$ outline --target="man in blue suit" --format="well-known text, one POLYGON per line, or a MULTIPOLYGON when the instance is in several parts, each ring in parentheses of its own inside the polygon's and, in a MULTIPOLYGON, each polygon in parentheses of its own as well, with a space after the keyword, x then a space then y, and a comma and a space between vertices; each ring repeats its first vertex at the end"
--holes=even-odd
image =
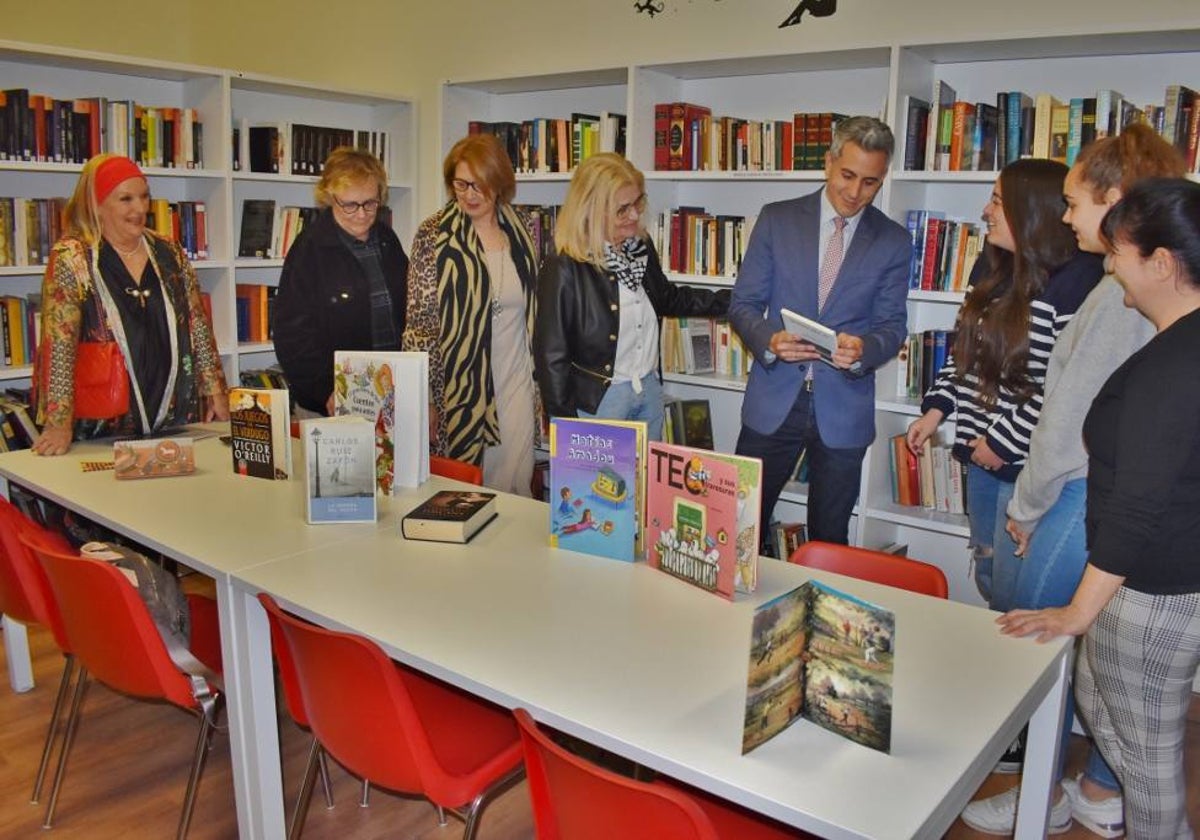
POLYGON ((808 451, 808 539, 847 543, 849 520, 860 489, 862 458, 874 438, 874 369, 896 356, 907 335, 906 297, 912 243, 907 230, 870 205, 884 181, 895 146, 891 128, 875 118, 860 116, 838 122, 825 163, 826 181, 823 189, 801 198, 765 205, 758 218, 733 291, 728 317, 755 359, 746 389, 737 453, 764 459, 761 523, 765 537, 773 508, 801 452, 808 451), (781 314, 783 307, 822 323, 837 332, 837 347, 830 362, 823 362, 814 347, 784 329, 781 314))

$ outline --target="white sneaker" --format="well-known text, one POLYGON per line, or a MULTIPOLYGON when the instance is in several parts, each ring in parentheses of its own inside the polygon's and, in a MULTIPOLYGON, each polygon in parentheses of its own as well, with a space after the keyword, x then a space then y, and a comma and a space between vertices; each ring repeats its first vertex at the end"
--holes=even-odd
MULTIPOLYGON (((961 814, 961 819, 971 828, 984 833, 996 835, 1012 835, 1015 829, 1016 814, 1019 791, 1019 785, 992 797, 971 802, 961 814)), ((1058 802, 1052 806, 1047 830, 1048 834, 1061 834, 1070 829, 1072 821, 1072 801, 1066 796, 1060 796, 1058 802)))
POLYGON ((1082 773, 1073 779, 1062 779, 1062 785, 1070 804, 1073 817, 1091 832, 1105 838, 1118 838, 1125 834, 1123 815, 1123 800, 1121 796, 1100 800, 1092 800, 1085 796, 1080 788, 1082 773))

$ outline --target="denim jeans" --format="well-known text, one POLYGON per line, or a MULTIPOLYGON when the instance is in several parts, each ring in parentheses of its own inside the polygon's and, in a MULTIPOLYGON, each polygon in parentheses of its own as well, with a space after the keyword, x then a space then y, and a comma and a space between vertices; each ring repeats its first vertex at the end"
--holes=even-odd
MULTIPOLYGON (((1023 609, 1038 609, 1064 606, 1070 603, 1083 574, 1087 559, 1084 515, 1086 506, 1086 479, 1075 479, 1065 484, 1057 501, 1041 519, 1030 540, 1023 558, 1015 558, 1016 570, 1011 607, 1023 609)), ((1119 791, 1120 785, 1094 744, 1089 751, 1085 777, 1106 788, 1119 791)), ((1074 713, 1074 701, 1065 706, 1061 748, 1057 776, 1061 779, 1074 713)))
POLYGON ((1011 596, 1015 575, 1013 552, 1016 546, 1006 532, 1006 507, 1013 494, 1014 484, 999 479, 992 473, 972 463, 967 466, 967 510, 969 521, 970 545, 973 551, 975 581, 981 594, 993 609, 1005 611, 1011 607, 1011 596))
POLYGON ((646 423, 648 440, 661 441, 664 416, 664 400, 661 382, 656 373, 650 373, 641 379, 641 394, 635 392, 632 383, 628 381, 610 384, 594 415, 581 410, 576 413, 583 419, 608 419, 642 421, 646 423))

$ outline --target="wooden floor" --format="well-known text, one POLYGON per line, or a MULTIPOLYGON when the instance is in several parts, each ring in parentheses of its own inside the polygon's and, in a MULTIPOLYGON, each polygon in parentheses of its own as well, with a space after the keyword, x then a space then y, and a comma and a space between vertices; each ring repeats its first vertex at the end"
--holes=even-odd
MULTIPOLYGON (((87 695, 52 835, 57 840, 133 837, 165 838, 174 836, 196 731, 195 719, 176 708, 133 701, 93 683, 87 695)), ((37 687, 19 696, 8 688, 6 675, 0 685, 0 838, 37 838, 44 808, 29 803, 32 783, 63 662, 48 633, 32 627, 30 634, 37 687)), ((336 807, 327 811, 317 790, 305 826, 305 839, 461 838, 462 824, 453 818, 445 828, 439 828, 431 805, 373 790, 368 808, 358 808, 359 783, 331 762, 336 807)), ((201 783, 190 837, 194 840, 224 840, 237 837, 228 739, 223 733, 216 736, 201 783)), ((522 782, 490 805, 484 812, 480 840, 527 840, 534 836, 526 787, 522 782)), ((280 722, 284 785, 288 803, 294 802, 310 739, 283 714, 280 722)), ((1200 721, 1188 727, 1189 802, 1193 825, 1200 825, 1200 791, 1195 782, 1200 776, 1200 721)), ((997 792, 1012 784, 1015 777, 992 776, 981 791, 997 792)), ((955 840, 984 837, 957 822, 946 837, 955 840)), ((1072 742, 1069 767, 1082 765, 1084 742, 1077 737, 1072 742)), ((1095 838, 1077 826, 1062 838, 1095 838)), ((4 675, 4 660, 0 656, 0 675, 4 675)))

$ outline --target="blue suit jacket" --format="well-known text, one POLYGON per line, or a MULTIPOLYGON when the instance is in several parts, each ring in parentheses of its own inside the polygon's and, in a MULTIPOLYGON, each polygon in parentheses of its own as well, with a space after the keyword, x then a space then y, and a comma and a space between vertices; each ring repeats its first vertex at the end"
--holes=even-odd
POLYGON ((818 315, 818 266, 821 189, 805 197, 766 205, 757 219, 733 292, 728 317, 755 359, 742 407, 742 423, 762 434, 772 434, 780 427, 799 394, 809 363, 765 362, 771 336, 783 328, 780 309, 786 307, 835 329, 863 339, 862 371, 853 375, 819 361, 814 362, 814 396, 817 425, 823 443, 833 448, 865 447, 874 440, 874 369, 896 356, 907 335, 907 284, 912 242, 908 231, 871 205, 864 210, 823 312, 818 315))

